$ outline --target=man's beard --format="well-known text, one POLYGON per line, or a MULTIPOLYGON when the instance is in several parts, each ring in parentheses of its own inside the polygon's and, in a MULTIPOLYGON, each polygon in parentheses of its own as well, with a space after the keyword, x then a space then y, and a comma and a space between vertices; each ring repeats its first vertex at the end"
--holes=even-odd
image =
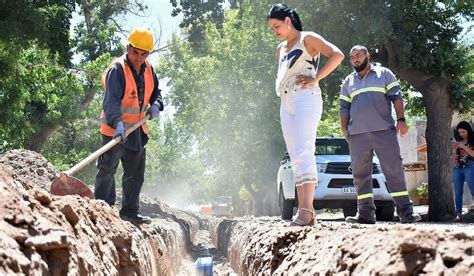
POLYGON ((353 66, 353 68, 357 71, 355 72, 359 72, 365 69, 368 63, 368 57, 366 57, 362 64, 361 64, 358 66, 353 66))

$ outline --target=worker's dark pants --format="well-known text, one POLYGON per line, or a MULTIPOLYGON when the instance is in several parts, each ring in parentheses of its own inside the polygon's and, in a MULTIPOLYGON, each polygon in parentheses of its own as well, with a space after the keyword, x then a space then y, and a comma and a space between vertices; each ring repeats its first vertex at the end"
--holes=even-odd
POLYGON ((392 129, 364 133, 349 136, 349 143, 352 166, 352 172, 354 180, 354 185, 358 195, 358 211, 360 216, 367 219, 373 219, 375 210, 373 191, 373 182, 372 178, 373 164, 373 152, 375 151, 379 160, 386 179, 387 188, 396 205, 398 215, 405 218, 413 215, 413 206, 408 195, 400 150, 396 135, 396 131, 393 127, 392 129))
MULTIPOLYGON (((98 160, 97 165, 98 171, 96 176, 95 189, 95 195, 96 199, 101 199, 105 201, 110 205, 114 205, 116 200, 115 185, 115 174, 120 160, 121 160, 123 169, 122 184, 122 207, 119 214, 132 215, 138 214, 139 210, 139 196, 144 180, 144 175, 146 156, 146 151, 144 147, 137 151, 125 148, 122 144, 117 144, 107 152, 101 155, 98 160)), ((103 144, 110 142, 111 138, 103 135, 103 144)))

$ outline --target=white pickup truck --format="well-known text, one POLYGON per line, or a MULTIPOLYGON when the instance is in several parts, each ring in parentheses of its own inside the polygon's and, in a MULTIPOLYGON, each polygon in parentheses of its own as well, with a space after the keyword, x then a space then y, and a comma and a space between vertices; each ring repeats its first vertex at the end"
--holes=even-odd
MULTIPOLYGON (((316 144, 315 161, 317 165, 318 175, 318 186, 315 191, 313 204, 315 209, 331 208, 332 209, 342 209, 345 217, 355 215, 357 210, 357 195, 353 183, 352 169, 348 145, 344 137, 317 137, 316 144)), ((277 183, 277 187, 282 218, 287 220, 292 218, 295 207, 297 207, 297 198, 290 158, 286 153, 278 170, 277 183)), ((394 216, 394 204, 392 199, 386 186, 386 180, 381 170, 378 159, 374 154, 373 161, 373 189, 375 204, 377 208, 376 215, 378 221, 392 221, 394 216)))

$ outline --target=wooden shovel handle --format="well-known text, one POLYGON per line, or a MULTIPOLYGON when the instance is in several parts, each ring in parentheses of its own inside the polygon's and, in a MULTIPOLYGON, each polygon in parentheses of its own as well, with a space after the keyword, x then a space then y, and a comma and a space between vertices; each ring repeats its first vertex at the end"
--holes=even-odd
MULTIPOLYGON (((122 137, 121 136, 117 136, 117 137, 113 139, 94 152, 74 166, 68 170, 63 173, 67 175, 71 176, 96 159, 101 155, 106 152, 121 141, 122 137)), ((150 118, 150 114, 146 114, 146 116, 126 130, 125 136, 128 137, 127 136, 143 124, 150 118)))

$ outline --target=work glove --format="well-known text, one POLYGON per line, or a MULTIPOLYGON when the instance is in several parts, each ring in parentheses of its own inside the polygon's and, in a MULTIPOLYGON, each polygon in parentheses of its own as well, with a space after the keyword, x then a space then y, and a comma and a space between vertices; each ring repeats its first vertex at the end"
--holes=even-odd
POLYGON ((122 121, 118 121, 117 123, 113 137, 114 138, 121 136, 122 139, 121 142, 124 142, 126 138, 125 133, 125 129, 122 121))
POLYGON ((147 111, 147 114, 150 114, 150 120, 153 119, 157 118, 159 117, 159 113, 160 113, 158 105, 155 103, 149 107, 147 111))

